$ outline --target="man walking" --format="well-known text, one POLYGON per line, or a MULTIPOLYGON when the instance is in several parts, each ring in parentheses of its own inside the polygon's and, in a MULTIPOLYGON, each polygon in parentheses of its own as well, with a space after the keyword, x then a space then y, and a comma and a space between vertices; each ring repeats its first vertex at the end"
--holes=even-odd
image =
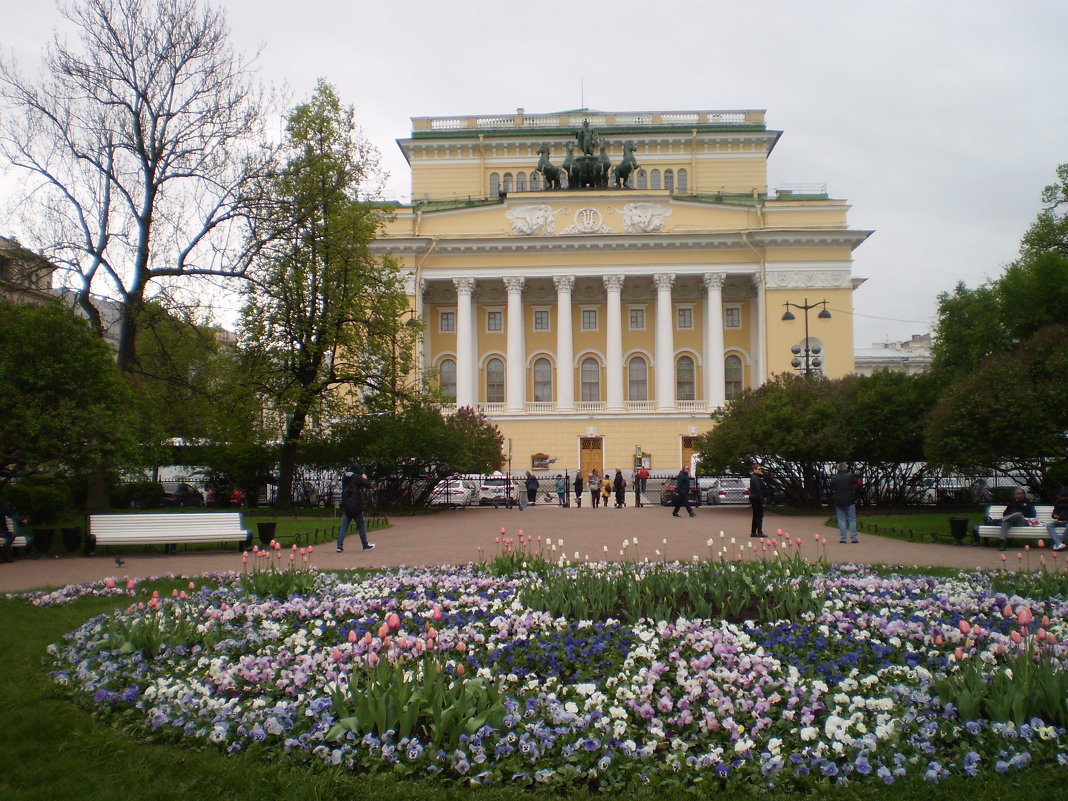
POLYGON ((837 518, 841 543, 847 543, 847 530, 850 537, 850 542, 857 543, 855 492, 859 487, 859 481, 849 470, 848 466, 844 461, 837 464, 837 474, 830 479, 829 487, 837 518))
POLYGON ((354 464, 348 467, 342 479, 342 493, 341 502, 343 513, 341 525, 337 541, 336 551, 341 554, 344 549, 343 545, 346 534, 351 522, 355 520, 363 550, 367 551, 373 549, 376 545, 367 541, 363 509, 363 489, 371 489, 371 484, 361 466, 354 464))
POLYGON ((751 531, 751 537, 765 537, 762 528, 766 495, 766 487, 763 478, 762 464, 758 462, 753 465, 749 489, 749 501, 752 508, 751 531))
POLYGON ((675 483, 675 487, 676 497, 672 516, 679 517, 679 509, 684 505, 691 519, 696 516, 691 507, 690 501, 691 477, 689 471, 689 466, 684 466, 676 478, 675 483))

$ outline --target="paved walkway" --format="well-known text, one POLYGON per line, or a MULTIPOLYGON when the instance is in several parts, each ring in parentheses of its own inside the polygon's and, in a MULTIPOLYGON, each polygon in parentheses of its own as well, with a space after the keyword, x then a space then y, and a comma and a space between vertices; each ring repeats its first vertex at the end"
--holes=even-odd
MULTIPOLYGON (((513 538, 518 530, 552 543, 570 559, 619 560, 624 540, 630 540, 627 558, 672 559, 707 558, 709 538, 717 555, 722 543, 731 555, 761 541, 748 537, 750 512, 747 506, 699 507, 696 518, 673 518, 668 507, 577 509, 538 505, 524 509, 478 509, 446 510, 433 515, 392 518, 392 528, 369 535, 377 545, 375 551, 363 552, 353 530, 344 553, 337 554, 331 541, 315 547, 312 566, 327 569, 375 566, 455 565, 470 562, 492 554, 501 527, 513 538)), ((115 578, 198 574, 241 569, 240 557, 233 551, 161 554, 159 550, 130 549, 121 554, 126 564, 117 566, 113 554, 102 552, 93 557, 71 556, 18 560, 12 564, 0 564, 0 593, 115 578)), ((952 567, 966 569, 1004 566, 997 548, 901 541, 861 532, 859 544, 839 544, 836 529, 823 526, 824 517, 785 516, 768 513, 765 519, 765 531, 773 534, 779 529, 803 540, 802 553, 814 558, 824 554, 830 562, 952 567), (828 540, 825 547, 815 545, 815 535, 828 540)), ((1039 566, 1039 553, 1007 550, 1008 566, 1039 566)), ((1042 551, 1048 561, 1057 555, 1042 551)))

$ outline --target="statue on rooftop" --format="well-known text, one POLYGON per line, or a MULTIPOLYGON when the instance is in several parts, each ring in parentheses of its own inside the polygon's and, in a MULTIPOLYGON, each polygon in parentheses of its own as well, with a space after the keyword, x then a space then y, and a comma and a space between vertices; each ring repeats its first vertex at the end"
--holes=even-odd
POLYGON ((537 165, 535 171, 541 173, 544 179, 546 189, 553 190, 561 188, 560 177, 560 168, 551 164, 549 159, 551 153, 551 149, 549 143, 543 143, 536 151, 540 157, 537 165))
POLYGON ((587 155, 593 155, 597 142, 597 136, 595 131, 590 127, 588 119, 583 121, 583 127, 579 130, 575 132, 575 136, 578 141, 579 147, 582 152, 587 155))

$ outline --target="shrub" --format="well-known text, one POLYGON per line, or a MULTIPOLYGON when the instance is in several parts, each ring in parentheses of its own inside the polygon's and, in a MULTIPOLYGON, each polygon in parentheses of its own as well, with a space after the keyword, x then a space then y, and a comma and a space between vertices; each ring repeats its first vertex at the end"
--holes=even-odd
POLYGON ((30 524, 46 524, 56 522, 71 506, 70 490, 64 480, 56 477, 40 476, 23 479, 9 484, 4 491, 4 496, 8 503, 22 516, 28 519, 30 524))

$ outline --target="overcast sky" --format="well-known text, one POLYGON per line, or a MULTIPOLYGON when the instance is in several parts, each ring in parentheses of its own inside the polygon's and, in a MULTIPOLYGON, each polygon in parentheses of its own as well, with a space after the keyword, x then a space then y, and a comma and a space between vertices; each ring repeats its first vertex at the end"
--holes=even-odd
MULTIPOLYGON (((854 275, 868 279, 855 294, 856 346, 901 339, 931 330, 938 292, 995 278, 1016 255, 1020 238, 1039 210, 1041 191, 1068 156, 1068 3, 1063 0, 814 0, 609 2, 473 0, 343 0, 224 0, 235 45, 246 53, 264 47, 257 66, 265 82, 287 89, 293 103, 306 100, 321 76, 335 85, 391 173, 388 195, 407 201, 410 176, 395 140, 409 135, 412 116, 551 112, 582 107, 605 111, 767 109, 767 126, 784 133, 769 159, 769 185, 826 184, 830 195, 850 202, 849 226, 876 232, 855 251, 854 275)), ((0 43, 28 72, 38 65, 40 49, 63 21, 49 2, 2 1, 0 43)))

